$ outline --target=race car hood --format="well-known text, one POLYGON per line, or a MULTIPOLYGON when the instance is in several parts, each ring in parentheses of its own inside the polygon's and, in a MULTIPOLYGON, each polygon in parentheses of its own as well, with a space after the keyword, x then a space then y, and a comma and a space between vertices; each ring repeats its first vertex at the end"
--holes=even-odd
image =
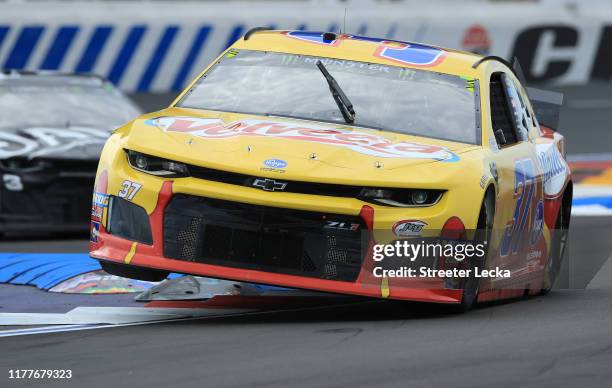
POLYGON ((125 148, 164 158, 216 169, 267 177, 283 177, 283 179, 350 184, 356 181, 375 184, 406 183, 407 173, 425 183, 438 181, 462 168, 462 154, 482 147, 472 145, 413 136, 365 128, 272 116, 258 116, 174 108, 171 108, 138 118, 131 125, 125 148))
POLYGON ((34 158, 55 159, 88 160, 98 160, 104 144, 111 132, 107 130, 80 126, 67 126, 63 127, 42 125, 22 128, 0 128, 0 159, 19 158, 36 159, 34 158))

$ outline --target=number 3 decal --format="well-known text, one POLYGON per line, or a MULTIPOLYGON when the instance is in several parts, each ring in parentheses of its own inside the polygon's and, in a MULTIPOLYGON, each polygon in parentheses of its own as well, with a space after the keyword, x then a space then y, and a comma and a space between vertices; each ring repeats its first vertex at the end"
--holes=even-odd
POLYGON ((125 180, 122 184, 122 189, 119 191, 118 196, 122 198, 126 199, 130 201, 133 199, 138 192, 142 186, 142 184, 141 184, 127 180, 125 180))

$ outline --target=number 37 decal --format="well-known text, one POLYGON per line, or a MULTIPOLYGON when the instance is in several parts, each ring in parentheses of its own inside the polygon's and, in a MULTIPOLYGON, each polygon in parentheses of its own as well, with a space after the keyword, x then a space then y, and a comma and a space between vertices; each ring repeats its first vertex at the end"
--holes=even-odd
POLYGON ((118 192, 118 196, 122 198, 126 199, 130 201, 134 198, 143 185, 141 184, 127 180, 125 180, 122 184, 122 189, 118 192))
POLYGON ((528 240, 532 245, 537 241, 541 233, 543 225, 543 206, 541 198, 542 192, 542 179, 536 175, 536 170, 533 161, 529 158, 515 161, 515 180, 514 197, 516 201, 512 219, 506 226, 500 247, 500 252, 501 256, 506 256, 511 253, 516 255, 519 251, 524 240, 528 240))

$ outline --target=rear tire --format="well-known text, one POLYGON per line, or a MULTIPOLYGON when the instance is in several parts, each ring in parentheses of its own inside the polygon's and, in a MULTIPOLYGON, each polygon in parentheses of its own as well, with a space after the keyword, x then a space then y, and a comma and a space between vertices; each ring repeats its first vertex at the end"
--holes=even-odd
POLYGON ((544 295, 549 293, 552 289, 558 277, 565 254, 569 233, 569 227, 571 212, 571 207, 572 195, 571 188, 564 193, 555 225, 551 246, 551 255, 544 270, 543 281, 543 285, 540 294, 544 295))
POLYGON ((122 264, 113 263, 105 261, 100 261, 103 270, 109 274, 121 277, 134 279, 153 282, 158 282, 166 279, 170 272, 158 270, 122 264))

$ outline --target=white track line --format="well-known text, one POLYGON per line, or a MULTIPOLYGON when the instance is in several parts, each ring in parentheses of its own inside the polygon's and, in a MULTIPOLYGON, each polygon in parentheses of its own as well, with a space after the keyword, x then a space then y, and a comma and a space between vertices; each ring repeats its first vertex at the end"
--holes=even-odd
POLYGON ((570 162, 589 162, 608 161, 612 161, 612 153, 583 153, 579 154, 568 154, 566 159, 570 162))
POLYGON ((373 303, 380 303, 384 300, 368 300, 366 301, 356 301, 331 305, 317 306, 283 310, 278 310, 252 311, 237 313, 227 313, 228 310, 222 309, 215 309, 227 312, 221 314, 189 317, 185 318, 166 319, 154 321, 146 321, 117 324, 77 325, 60 325, 44 326, 35 328, 19 329, 0 331, 0 338, 5 337, 66 332, 88 330, 107 328, 113 328, 130 326, 145 325, 183 321, 204 320, 219 318, 271 314, 281 312, 293 312, 315 310, 329 308, 336 308, 353 305, 357 305, 373 303))
POLYGON ((0 313, 0 325, 12 326, 17 325, 88 325, 111 324, 122 324, 185 318, 213 316, 218 316, 255 311, 252 309, 186 308, 162 308, 140 307, 78 307, 66 313, 0 313))
POLYGON ((574 205, 571 212, 572 216, 612 216, 612 210, 604 206, 600 205, 574 205))
POLYGON ((596 274, 591 280, 585 289, 601 289, 608 288, 612 287, 612 283, 610 281, 612 278, 612 257, 610 257, 603 265, 596 274))
POLYGON ((79 325, 70 325, 72 324, 61 325, 41 326, 41 327, 0 331, 0 338, 5 337, 21 336, 25 335, 44 334, 88 330, 107 328, 155 324, 161 323, 183 321, 211 319, 215 318, 246 315, 253 312, 252 311, 247 313, 213 314, 205 316, 199 316, 154 320, 115 324, 101 324, 79 325))
POLYGON ((586 184, 575 184, 573 192, 573 198, 576 199, 594 197, 612 197, 612 185, 586 184))

